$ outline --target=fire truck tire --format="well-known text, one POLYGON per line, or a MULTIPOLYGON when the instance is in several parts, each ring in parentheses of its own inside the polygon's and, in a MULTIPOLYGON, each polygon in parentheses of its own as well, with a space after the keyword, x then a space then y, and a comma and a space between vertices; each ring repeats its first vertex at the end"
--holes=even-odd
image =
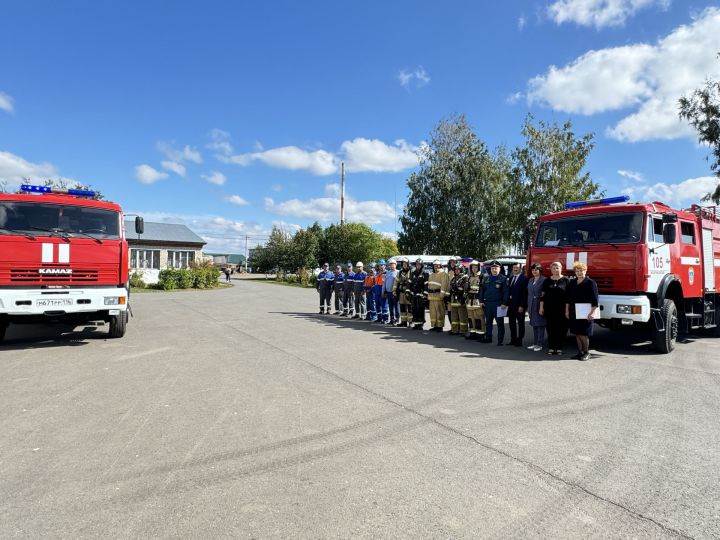
POLYGON ((118 315, 111 317, 109 325, 109 338, 119 338, 123 337, 126 331, 127 319, 127 312, 123 312, 118 315))
POLYGON ((663 331, 653 330, 653 346, 655 350, 661 353, 671 353, 675 348, 679 325, 677 313, 677 309, 674 302, 669 299, 664 299, 660 312, 665 328, 663 331))

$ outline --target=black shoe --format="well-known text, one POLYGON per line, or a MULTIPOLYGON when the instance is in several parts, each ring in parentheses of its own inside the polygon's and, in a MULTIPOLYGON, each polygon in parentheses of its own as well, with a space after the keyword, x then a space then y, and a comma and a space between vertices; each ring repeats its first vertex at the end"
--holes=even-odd
POLYGON ((359 315, 356 315, 352 316, 352 319, 359 319, 360 317, 359 315))
POLYGON ((581 360, 583 356, 583 354, 582 352, 578 352, 578 353, 572 356, 571 359, 576 360, 581 360))
POLYGON ((422 330, 422 325, 416 324, 411 328, 414 330, 422 330))
POLYGON ((322 307, 319 311, 319 314, 323 314, 325 313, 323 308, 322 307))
POLYGON ((502 346, 504 345, 503 342, 497 342, 496 346, 497 345, 498 346, 502 346))
POLYGON ((581 361, 585 361, 589 360, 590 356, 589 352, 584 352, 579 359, 581 361))

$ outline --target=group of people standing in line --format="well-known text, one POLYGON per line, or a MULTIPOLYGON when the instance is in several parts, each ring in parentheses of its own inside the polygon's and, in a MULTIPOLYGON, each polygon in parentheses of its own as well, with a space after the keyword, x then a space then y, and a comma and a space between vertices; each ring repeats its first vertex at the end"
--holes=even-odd
POLYGON ((505 337, 505 317, 510 321, 510 346, 523 347, 526 313, 533 331, 533 341, 528 349, 538 352, 543 350, 547 330, 547 355, 562 356, 562 348, 569 329, 575 334, 578 351, 574 359, 585 360, 589 358, 589 339, 593 332, 593 321, 598 314, 598 286, 587 274, 587 265, 578 261, 574 265, 575 278, 570 279, 562 275, 561 262, 552 262, 548 278, 542 275, 540 263, 531 264, 531 277, 525 275, 521 264, 514 264, 510 275, 503 275, 499 261, 491 261, 489 273, 483 272, 481 263, 473 259, 466 270, 457 258, 451 258, 445 269, 438 260, 433 262, 431 273, 426 273, 422 259, 417 259, 412 269, 408 258, 372 261, 366 272, 362 262, 348 263, 346 273, 339 264, 333 273, 326 262, 317 278, 317 289, 320 295, 320 314, 331 314, 332 297, 334 292, 334 315, 384 324, 422 330, 426 321, 425 312, 428 303, 431 332, 443 332, 446 315, 450 321, 450 335, 458 335, 488 343, 493 343, 493 323, 497 326, 497 346, 503 346, 505 337))

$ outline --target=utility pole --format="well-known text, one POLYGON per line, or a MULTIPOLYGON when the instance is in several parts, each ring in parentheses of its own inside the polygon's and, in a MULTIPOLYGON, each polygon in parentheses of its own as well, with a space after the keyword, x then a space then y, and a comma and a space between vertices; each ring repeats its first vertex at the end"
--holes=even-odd
POLYGON ((345 213, 344 209, 345 195, 345 175, 344 162, 341 162, 341 191, 340 214, 340 223, 342 226, 345 222, 345 213))

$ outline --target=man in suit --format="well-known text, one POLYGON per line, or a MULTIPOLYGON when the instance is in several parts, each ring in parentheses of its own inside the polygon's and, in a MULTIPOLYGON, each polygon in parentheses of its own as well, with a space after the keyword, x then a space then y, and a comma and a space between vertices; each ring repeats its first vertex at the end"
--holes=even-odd
POLYGON ((509 279, 509 296, 508 315, 510 328, 511 338, 510 344, 518 347, 522 346, 522 342, 525 334, 525 315, 527 308, 527 277, 521 272, 522 268, 521 263, 515 263, 512 268, 512 273, 509 279))

